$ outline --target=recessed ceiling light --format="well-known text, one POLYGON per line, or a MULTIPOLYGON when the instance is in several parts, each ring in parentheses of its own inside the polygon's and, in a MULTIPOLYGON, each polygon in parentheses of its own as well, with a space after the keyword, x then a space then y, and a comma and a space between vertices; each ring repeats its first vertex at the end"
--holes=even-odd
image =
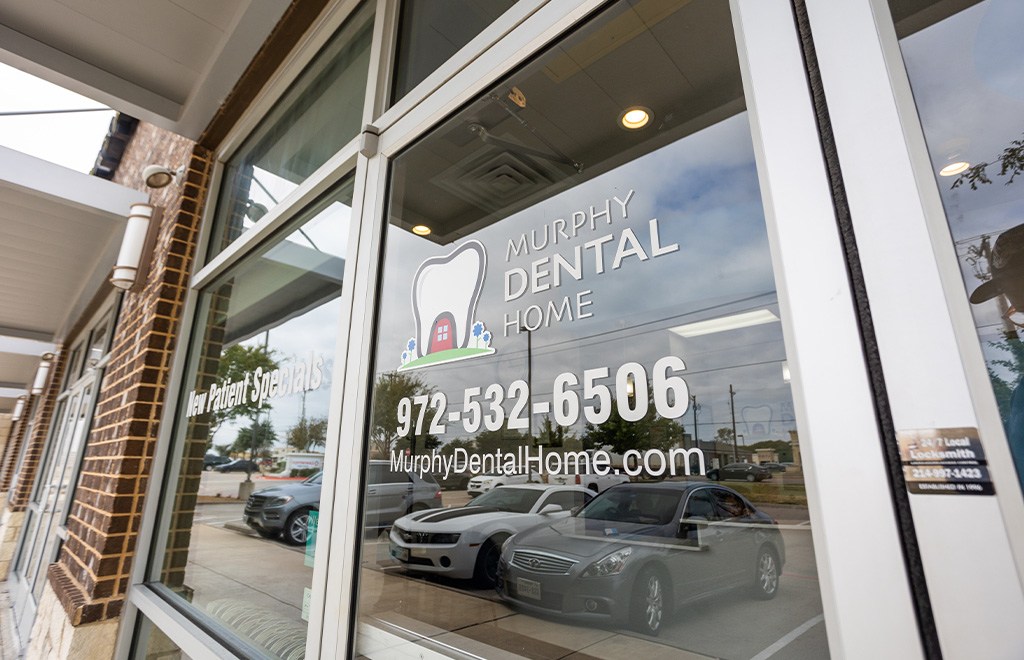
POLYGON ((647 125, 653 116, 653 112, 649 109, 641 106, 634 106, 625 110, 619 118, 622 126, 631 130, 637 130, 647 125))
POLYGON ((724 317, 720 317, 670 328, 670 331, 685 338, 689 338, 780 321, 778 317, 766 308, 724 317))
POLYGON ((431 230, 428 226, 424 225, 417 225, 412 228, 412 232, 420 236, 425 236, 430 234, 431 230))
POLYGON ((962 173, 970 167, 970 163, 963 161, 959 161, 948 164, 939 171, 939 175, 946 177, 953 176, 962 173))

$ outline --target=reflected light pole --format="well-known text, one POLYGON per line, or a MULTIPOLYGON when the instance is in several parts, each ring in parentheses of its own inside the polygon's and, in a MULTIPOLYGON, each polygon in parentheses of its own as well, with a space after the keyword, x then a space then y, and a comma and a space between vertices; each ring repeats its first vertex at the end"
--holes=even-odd
POLYGON ((733 449, 733 456, 734 462, 738 462, 738 453, 735 415, 734 404, 734 397, 736 393, 731 383, 729 386, 730 406, 732 425, 733 449))
POLYGON ((528 438, 531 442, 531 445, 535 445, 532 431, 533 421, 533 410, 532 397, 533 393, 532 382, 532 331, 521 324, 518 331, 527 333, 527 384, 528 388, 527 399, 528 421, 528 438))
POLYGON ((698 449, 700 448, 699 442, 697 416, 700 409, 700 404, 698 404, 696 395, 690 395, 691 407, 693 411, 693 422, 694 434, 693 432, 694 447, 698 449))

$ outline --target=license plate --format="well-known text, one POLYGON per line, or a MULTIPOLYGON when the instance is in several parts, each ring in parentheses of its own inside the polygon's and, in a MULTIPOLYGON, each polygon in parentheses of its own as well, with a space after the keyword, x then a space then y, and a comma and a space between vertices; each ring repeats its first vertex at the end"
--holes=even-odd
POLYGON ((522 578, 516 578, 516 590, 518 595, 522 597, 529 598, 537 600, 541 600, 541 585, 539 582, 522 578))
POLYGON ((409 552, 407 548, 400 547, 393 543, 391 543, 390 548, 390 552, 392 556, 400 561, 407 562, 409 558, 409 552))

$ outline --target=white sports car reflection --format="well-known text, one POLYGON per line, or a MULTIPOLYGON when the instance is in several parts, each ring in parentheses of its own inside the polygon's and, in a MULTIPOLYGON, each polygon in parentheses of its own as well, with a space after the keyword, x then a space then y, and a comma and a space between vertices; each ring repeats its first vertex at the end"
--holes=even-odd
POLYGON ((551 522, 569 516, 571 511, 589 501, 593 495, 583 487, 536 484, 497 487, 460 508, 417 512, 398 519, 390 530, 390 554, 409 571, 445 575, 453 578, 474 579, 478 585, 485 588, 494 586, 501 546, 510 536, 539 524, 551 522))

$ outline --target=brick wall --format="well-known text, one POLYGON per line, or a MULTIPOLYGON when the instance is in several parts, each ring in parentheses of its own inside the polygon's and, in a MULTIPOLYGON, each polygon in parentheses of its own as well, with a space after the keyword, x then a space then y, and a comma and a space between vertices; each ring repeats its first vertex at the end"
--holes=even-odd
POLYGON ((28 395, 20 418, 12 423, 9 436, 3 452, 3 458, 0 464, 0 493, 6 492, 10 487, 14 472, 16 460, 23 444, 26 430, 33 411, 35 397, 28 395))
MULTIPOLYGON (((12 511, 24 511, 27 507, 35 481, 48 433, 53 420, 53 413, 60 390, 67 359, 64 351, 58 346, 55 351, 53 362, 42 394, 33 397, 32 424, 25 442, 24 456, 20 466, 16 466, 17 473, 10 483, 10 491, 8 495, 8 508, 12 511)), ((12 466, 17 460, 16 454, 12 461, 12 466)))
POLYGON ((152 204, 162 208, 159 234, 144 288, 125 295, 114 334, 110 359, 98 397, 93 426, 86 446, 78 484, 67 521, 68 536, 57 562, 48 568, 49 581, 73 626, 120 615, 129 577, 162 409, 195 249, 200 217, 209 184, 212 154, 188 140, 141 122, 125 153, 114 181, 144 191, 140 170, 150 163, 165 164, 173 169, 186 164, 185 183, 150 192, 152 204))

